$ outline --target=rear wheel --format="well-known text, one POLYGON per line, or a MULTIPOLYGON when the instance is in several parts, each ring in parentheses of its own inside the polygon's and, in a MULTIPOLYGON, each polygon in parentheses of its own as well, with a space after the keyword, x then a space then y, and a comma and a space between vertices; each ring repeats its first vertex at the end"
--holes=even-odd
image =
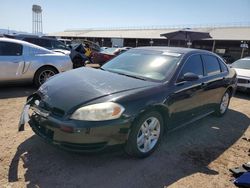
POLYGON ((51 77, 58 73, 58 72, 55 68, 49 67, 43 67, 39 69, 35 74, 34 78, 34 82, 35 86, 39 87, 51 77))
POLYGON ((134 123, 129 136, 125 149, 128 154, 136 157, 140 157, 140 158, 149 156, 156 149, 160 142, 160 140, 162 136, 164 128, 163 125, 163 118, 158 112, 154 111, 152 112, 146 113, 146 114, 142 116, 136 121, 134 123))
POLYGON ((226 112, 228 109, 229 104, 230 100, 231 94, 229 90, 227 90, 222 97, 221 100, 220 104, 216 107, 215 115, 221 117, 219 116, 223 116, 226 112))

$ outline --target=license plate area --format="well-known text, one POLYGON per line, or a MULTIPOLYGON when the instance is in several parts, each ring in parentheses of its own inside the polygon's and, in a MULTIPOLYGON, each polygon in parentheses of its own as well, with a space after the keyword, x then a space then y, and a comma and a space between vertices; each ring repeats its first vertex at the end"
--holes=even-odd
POLYGON ((46 125, 44 121, 45 119, 39 115, 35 114, 37 115, 34 115, 34 118, 36 122, 36 128, 40 135, 41 134, 43 136, 44 136, 48 139, 53 140, 54 135, 54 131, 46 127, 49 125, 46 125))

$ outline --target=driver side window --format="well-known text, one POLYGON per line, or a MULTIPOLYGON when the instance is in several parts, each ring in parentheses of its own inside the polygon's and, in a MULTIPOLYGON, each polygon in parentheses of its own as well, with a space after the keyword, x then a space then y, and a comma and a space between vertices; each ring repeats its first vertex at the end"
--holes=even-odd
POLYGON ((202 61, 200 55, 192 55, 192 56, 187 59, 189 60, 187 60, 182 68, 181 72, 178 78, 178 82, 183 81, 184 74, 189 73, 193 73, 199 76, 199 77, 203 77, 204 74, 202 61))

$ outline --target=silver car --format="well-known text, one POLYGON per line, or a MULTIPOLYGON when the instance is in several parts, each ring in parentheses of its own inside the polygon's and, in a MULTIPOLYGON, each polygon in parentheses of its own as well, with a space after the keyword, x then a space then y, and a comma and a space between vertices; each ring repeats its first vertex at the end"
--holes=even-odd
POLYGON ((0 83, 19 82, 32 82, 38 87, 46 81, 47 79, 56 74, 62 72, 72 69, 73 65, 69 56, 61 53, 56 53, 46 49, 30 43, 19 40, 12 39, 6 38, 0 38, 0 83))
POLYGON ((234 68, 237 74, 238 81, 237 88, 238 90, 245 91, 250 91, 250 57, 247 57, 240 59, 231 64, 231 67, 234 68))

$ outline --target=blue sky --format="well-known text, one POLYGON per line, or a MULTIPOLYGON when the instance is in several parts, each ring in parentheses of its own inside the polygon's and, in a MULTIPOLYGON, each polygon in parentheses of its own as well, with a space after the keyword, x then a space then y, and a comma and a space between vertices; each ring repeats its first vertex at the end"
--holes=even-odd
POLYGON ((153 0, 70 0, 1 0, 0 5, 0 28, 8 28, 21 31, 26 31, 31 32, 32 28, 32 14, 31 10, 32 4, 37 4, 42 6, 43 12, 43 27, 45 33, 60 31, 67 29, 106 27, 149 26, 195 24, 210 24, 250 22, 250 0, 153 0))

